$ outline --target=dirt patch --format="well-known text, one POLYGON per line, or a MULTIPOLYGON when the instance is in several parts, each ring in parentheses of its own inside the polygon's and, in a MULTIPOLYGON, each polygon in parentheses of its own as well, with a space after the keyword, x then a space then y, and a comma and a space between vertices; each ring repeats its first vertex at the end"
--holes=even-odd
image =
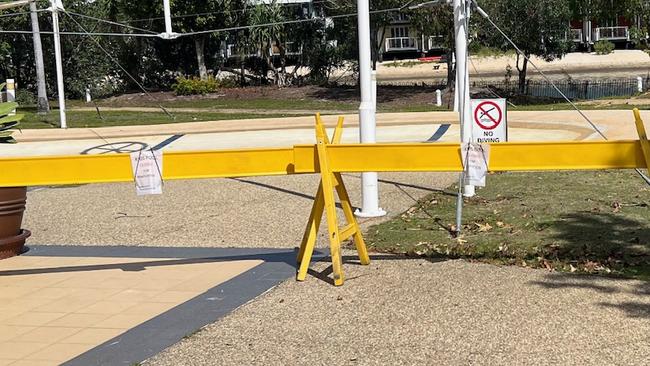
MULTIPOLYGON (((100 101, 101 105, 111 107, 124 107, 147 106, 158 103, 163 104, 174 102, 175 103, 203 101, 238 100, 253 100, 266 99, 282 101, 293 100, 291 101, 301 100, 333 102, 356 104, 360 101, 360 93, 358 88, 345 86, 331 87, 309 86, 280 88, 271 86, 251 87, 225 89, 212 94, 187 96, 177 96, 172 92, 161 92, 151 93, 151 97, 141 93, 134 93, 111 97, 100 101)), ((438 87, 430 86, 378 86, 377 95, 378 103, 386 107, 396 107, 429 104, 435 104, 435 92, 438 87)))

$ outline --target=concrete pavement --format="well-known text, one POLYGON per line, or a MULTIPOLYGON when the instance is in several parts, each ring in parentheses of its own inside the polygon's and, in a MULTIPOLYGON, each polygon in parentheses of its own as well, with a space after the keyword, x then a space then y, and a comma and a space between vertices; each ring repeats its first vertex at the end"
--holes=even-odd
MULTIPOLYGON (((97 128, 26 130, 15 135, 20 144, 0 146, 0 156, 23 156, 77 154, 98 154, 112 152, 129 152, 148 147, 153 147, 172 139, 171 143, 163 145, 166 151, 240 148, 245 147, 265 147, 292 146, 296 144, 310 144, 314 142, 314 117, 297 117, 170 124, 151 126, 133 126, 97 128)), ((510 141, 539 141, 601 139, 588 124, 576 111, 554 111, 532 112, 509 111, 508 116, 510 141)), ((450 129, 438 140, 444 142, 455 142, 459 140, 459 128, 456 112, 416 112, 412 113, 394 113, 378 114, 377 141, 382 142, 418 142, 425 141, 434 134, 442 124, 451 124, 450 129)), ((637 137, 631 111, 585 111, 586 115, 611 139, 633 139, 637 137)), ((343 115, 346 121, 343 142, 353 143, 358 141, 358 115, 343 115)), ((326 116, 323 121, 332 129, 336 122, 336 116, 326 116)), ((650 111, 642 111, 643 118, 650 122, 650 111)))

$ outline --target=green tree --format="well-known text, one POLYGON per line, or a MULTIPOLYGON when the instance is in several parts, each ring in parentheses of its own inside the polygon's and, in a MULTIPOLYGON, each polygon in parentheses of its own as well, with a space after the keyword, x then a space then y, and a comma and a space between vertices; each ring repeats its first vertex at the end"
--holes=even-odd
POLYGON ((431 35, 440 36, 439 41, 445 50, 447 66, 447 85, 452 91, 455 85, 455 80, 456 74, 453 61, 453 55, 455 52, 455 42, 454 25, 453 8, 443 3, 442 5, 417 9, 409 12, 411 23, 421 32, 426 35, 431 35))
MULTIPOLYGON (((566 36, 569 31, 569 24, 571 17, 571 9, 567 1, 563 0, 492 0, 485 2, 483 7, 490 15, 492 20, 507 34, 522 51, 523 55, 517 54, 516 66, 518 71, 519 81, 519 90, 522 94, 525 90, 528 67, 528 58, 534 55, 549 61, 560 58, 570 50, 571 43, 566 36)), ((481 28, 482 37, 491 45, 506 50, 512 49, 511 45, 497 32, 486 21, 481 28)))
MULTIPOLYGON (((201 1, 193 0, 171 0, 171 13, 179 16, 173 19, 174 32, 184 33, 224 28, 234 25, 235 21, 239 19, 237 11, 243 5, 243 1, 231 0, 205 0, 201 1), (183 15, 197 14, 190 16, 183 15)), ((201 79, 207 79, 208 74, 207 70, 205 53, 206 49, 206 43, 210 41, 215 41, 219 43, 224 39, 223 34, 217 32, 209 34, 200 34, 192 36, 195 50, 198 71, 201 79)))

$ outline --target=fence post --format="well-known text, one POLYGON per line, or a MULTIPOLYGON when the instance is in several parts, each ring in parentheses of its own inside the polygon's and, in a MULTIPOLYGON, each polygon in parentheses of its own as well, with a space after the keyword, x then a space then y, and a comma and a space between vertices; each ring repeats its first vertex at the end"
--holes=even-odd
POLYGON ((643 78, 639 76, 638 78, 637 76, 637 89, 639 93, 642 93, 644 91, 643 82, 643 78))
POLYGON ((589 99, 589 80, 586 80, 584 84, 584 94, 582 99, 589 99))
POLYGON ((442 97, 441 95, 442 93, 440 89, 437 89, 436 92, 436 106, 438 107, 442 106, 442 97))
MULTIPOLYGON (((6 96, 7 102, 15 102, 16 98, 16 84, 14 79, 6 79, 6 96)), ((10 115, 14 115, 16 114, 16 110, 14 109, 8 114, 10 115)))

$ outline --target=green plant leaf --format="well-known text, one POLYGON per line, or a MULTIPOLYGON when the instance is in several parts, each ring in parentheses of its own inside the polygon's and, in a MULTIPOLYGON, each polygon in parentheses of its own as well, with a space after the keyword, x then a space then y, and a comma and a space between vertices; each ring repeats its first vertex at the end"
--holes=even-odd
POLYGON ((14 131, 0 131, 0 138, 4 138, 9 137, 13 134, 14 131))
POLYGON ((25 114, 18 114, 11 116, 7 116, 0 118, 0 124, 3 124, 13 122, 18 122, 23 119, 24 115, 25 114))
POLYGON ((18 107, 18 103, 14 102, 7 102, 3 103, 0 103, 0 116, 4 116, 8 114, 18 107))

